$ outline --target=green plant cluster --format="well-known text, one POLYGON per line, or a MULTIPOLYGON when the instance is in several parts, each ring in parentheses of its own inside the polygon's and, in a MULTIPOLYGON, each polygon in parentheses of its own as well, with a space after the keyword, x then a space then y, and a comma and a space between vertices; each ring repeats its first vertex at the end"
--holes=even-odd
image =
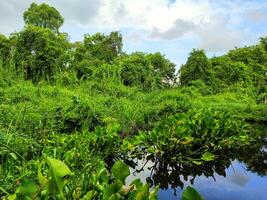
POLYGON ((4 199, 10 200, 21 199, 52 199, 50 198, 59 199, 78 199, 89 200, 94 199, 113 200, 120 199, 155 200, 157 195, 158 187, 153 188, 150 192, 148 183, 144 185, 139 179, 134 180, 127 186, 125 180, 130 174, 129 167, 121 161, 117 161, 111 168, 111 173, 106 169, 103 163, 101 163, 97 166, 98 170, 96 173, 89 175, 87 181, 90 185, 88 191, 84 194, 81 189, 82 189, 83 185, 76 187, 72 192, 68 185, 70 178, 74 175, 66 164, 59 160, 46 156, 43 159, 31 164, 37 168, 37 177, 38 183, 27 180, 23 180, 19 187, 16 190, 14 194, 8 194, 4 199))
POLYGON ((148 132, 141 132, 129 140, 124 141, 123 146, 127 151, 131 150, 132 152, 130 156, 136 157, 138 155, 147 155, 148 158, 158 159, 170 162, 191 162, 198 165, 201 165, 203 161, 211 161, 215 159, 215 155, 221 150, 226 150, 230 149, 234 150, 249 144, 250 140, 247 133, 248 129, 247 125, 243 122, 230 114, 209 109, 192 109, 187 112, 171 115, 157 123, 154 129, 148 132))
MULTIPOLYGON (((150 189, 150 185, 137 180, 127 185, 125 180, 129 173, 129 159, 143 156, 154 161, 185 163, 191 166, 201 166, 220 158, 220 152, 224 150, 236 150, 249 144, 254 136, 250 134, 250 126, 247 122, 267 122, 266 89, 266 66, 267 46, 266 38, 262 38, 258 45, 235 49, 221 57, 207 58, 203 50, 194 50, 190 53, 187 63, 180 68, 179 73, 175 75, 175 65, 161 53, 150 53, 136 52, 129 54, 123 52, 122 36, 118 31, 107 34, 97 33, 92 35, 86 34, 82 42, 70 42, 67 33, 59 32, 64 19, 56 9, 46 4, 37 5, 34 2, 24 14, 25 26, 22 30, 8 36, 0 35, 0 196, 6 199, 135 199, 145 200, 155 199, 158 188, 150 189)), ((183 199, 201 199, 199 194, 190 187, 184 191, 183 199)))

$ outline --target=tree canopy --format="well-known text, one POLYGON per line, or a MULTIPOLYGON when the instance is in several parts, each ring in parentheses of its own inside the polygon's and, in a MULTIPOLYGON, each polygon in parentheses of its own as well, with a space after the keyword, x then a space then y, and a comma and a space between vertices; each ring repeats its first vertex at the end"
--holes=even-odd
POLYGON ((26 25, 32 25, 44 28, 48 28, 52 30, 53 31, 58 32, 59 28, 63 25, 64 21, 64 19, 61 15, 55 8, 44 3, 37 5, 36 3, 32 3, 28 9, 24 12, 23 17, 26 25))
POLYGON ((48 28, 42 28, 34 26, 27 26, 25 29, 16 35, 16 47, 14 55, 14 60, 16 67, 17 71, 22 72, 25 78, 32 80, 36 82, 43 79, 50 80, 55 73, 61 71, 64 66, 62 59, 67 50, 68 44, 65 35, 60 35, 56 34, 48 28))
POLYGON ((182 85, 190 85, 190 84, 192 81, 200 79, 205 81, 205 80, 208 75, 208 71, 210 67, 210 62, 205 53, 204 50, 200 50, 192 49, 194 50, 190 53, 188 58, 186 64, 182 65, 179 71, 180 75, 179 80, 182 85))

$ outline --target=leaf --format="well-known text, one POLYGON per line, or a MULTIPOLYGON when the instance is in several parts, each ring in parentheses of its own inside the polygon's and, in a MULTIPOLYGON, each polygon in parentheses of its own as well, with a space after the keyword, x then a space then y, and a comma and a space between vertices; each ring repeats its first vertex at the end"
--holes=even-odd
POLYGON ((136 196, 136 200, 149 200, 149 184, 147 184, 143 185, 143 187, 139 190, 141 191, 138 191, 136 196))
POLYGON ((125 163, 121 161, 117 161, 113 166, 111 170, 112 172, 112 173, 116 179, 121 181, 121 182, 125 184, 125 179, 130 175, 130 171, 128 166, 125 163))
POLYGON ((20 189, 19 194, 22 195, 26 197, 26 196, 29 197, 33 197, 35 193, 36 193, 38 189, 36 185, 34 183, 30 182, 23 182, 21 186, 20 185, 20 189))
POLYGON ((7 197, 9 198, 6 199, 11 200, 16 200, 17 199, 17 195, 15 194, 13 194, 7 197))
POLYGON ((122 181, 118 181, 112 184, 107 185, 107 186, 103 191, 103 200, 107 200, 108 199, 114 194, 118 193, 123 185, 121 182, 122 181))
POLYGON ((48 185, 48 180, 44 177, 41 171, 43 163, 43 161, 39 162, 38 160, 38 179, 40 184, 43 189, 47 187, 48 186, 47 183, 48 185))
POLYGON ((194 160, 192 162, 197 165, 201 165, 202 163, 202 161, 198 161, 194 160))
POLYGON ((215 155, 213 155, 213 154, 209 152, 205 152, 202 156, 201 159, 204 161, 211 161, 215 159, 215 155))
POLYGON ((182 199, 180 200, 204 200, 202 196, 200 196, 200 194, 192 187, 188 186, 183 192, 182 195, 182 199))
POLYGON ((94 197, 94 190, 91 190, 85 194, 81 200, 92 200, 94 197))
POLYGON ((70 175, 71 175, 71 171, 70 170, 62 161, 48 157, 44 157, 46 161, 49 166, 50 176, 48 185, 49 189, 49 193, 56 194, 60 194, 61 197, 63 197, 64 179, 65 176, 70 175))
POLYGON ((107 200, 123 200, 126 198, 123 198, 120 194, 116 193, 116 194, 111 195, 109 199, 107 200))
POLYGON ((10 156, 15 160, 17 160, 17 156, 12 152, 11 154, 10 152, 10 156))
POLYGON ((158 185, 150 192, 149 196, 149 200, 157 200, 157 196, 159 188, 159 185, 158 185))
POLYGON ((137 190, 142 189, 140 188, 144 185, 143 184, 140 179, 136 179, 133 181, 132 182, 130 185, 130 186, 133 185, 134 185, 137 190))

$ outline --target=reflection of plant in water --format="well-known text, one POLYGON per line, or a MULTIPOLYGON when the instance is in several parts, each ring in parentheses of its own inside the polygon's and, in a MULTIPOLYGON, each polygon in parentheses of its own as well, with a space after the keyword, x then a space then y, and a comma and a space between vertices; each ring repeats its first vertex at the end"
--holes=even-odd
POLYGON ((265 176, 267 173, 267 152, 263 150, 262 145, 266 145, 266 141, 261 137, 248 147, 246 147, 234 150, 232 149, 230 150, 218 151, 217 154, 218 159, 211 161, 202 162, 201 166, 191 162, 182 162, 168 161, 164 158, 158 157, 150 157, 151 161, 153 161, 153 166, 148 167, 145 165, 141 167, 141 169, 136 166, 132 165, 132 167, 136 168, 136 173, 147 169, 151 171, 150 176, 146 178, 147 182, 153 185, 160 185, 160 188, 166 190, 170 187, 174 189, 174 193, 176 196, 176 191, 178 187, 184 190, 184 183, 188 181, 193 185, 196 177, 199 176, 212 177, 216 181, 214 174, 226 177, 226 169, 230 167, 232 160, 237 159, 247 165, 247 170, 257 173, 258 175, 265 176))
POLYGON ((207 177, 214 177, 214 173, 224 176, 226 176, 225 171, 230 165, 231 161, 225 152, 219 155, 220 159, 217 159, 213 161, 205 162, 201 165, 195 165, 194 163, 186 162, 180 163, 182 162, 167 162, 164 160, 157 159, 151 167, 144 166, 140 169, 136 169, 136 172, 140 172, 146 168, 151 171, 150 177, 147 177, 147 181, 152 185, 160 185, 160 189, 168 189, 170 185, 174 190, 179 186, 182 190, 184 186, 184 182, 189 180, 191 184, 194 184, 195 177, 203 175, 207 177))
POLYGON ((242 151, 238 152, 236 156, 238 160, 239 160, 245 163, 248 171, 254 172, 261 176, 266 176, 267 174, 267 143, 266 139, 262 138, 259 138, 260 141, 252 144, 252 145, 245 148, 242 151))

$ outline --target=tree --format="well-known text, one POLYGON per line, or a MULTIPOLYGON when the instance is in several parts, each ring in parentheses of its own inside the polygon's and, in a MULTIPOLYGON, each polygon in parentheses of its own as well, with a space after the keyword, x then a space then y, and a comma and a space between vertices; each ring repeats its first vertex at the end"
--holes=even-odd
POLYGON ((24 12, 23 17, 26 25, 32 25, 44 28, 48 28, 55 32, 57 32, 64 22, 64 19, 60 14, 55 8, 48 5, 44 3, 37 5, 36 3, 32 3, 27 11, 24 12))
POLYGON ((240 61, 236 62, 232 61, 229 57, 223 56, 211 59, 212 66, 211 70, 213 75, 214 75, 214 78, 218 79, 225 85, 231 85, 240 82, 251 83, 251 79, 250 74, 251 76, 252 71, 247 65, 240 61))
POLYGON ((0 62, 2 62, 2 65, 5 66, 6 66, 11 57, 12 44, 10 40, 5 36, 1 34, 0 35, 0 62))
POLYGON ((88 55, 99 60, 100 61, 108 62, 109 63, 111 62, 118 56, 122 53, 122 37, 120 33, 118 32, 112 32, 108 35, 106 35, 99 33, 97 33, 91 36, 92 35, 85 35, 84 42, 84 46, 87 51, 87 55, 88 55))
POLYGON ((47 80, 51 80, 53 75, 57 72, 62 70, 64 66, 64 57, 68 49, 68 42, 65 34, 57 34, 47 28, 42 28, 35 26, 28 25, 23 31, 19 32, 16 36, 16 47, 14 56, 14 60, 17 71, 23 73, 25 79, 33 80, 31 81, 36 82, 43 79, 47 80))
POLYGON ((239 48, 229 51, 230 52, 226 55, 231 59, 232 62, 241 62, 247 65, 248 66, 250 71, 248 76, 251 78, 257 92, 260 93, 264 92, 265 90, 266 85, 267 81, 266 75, 267 71, 267 53, 266 49, 267 39, 265 38, 261 38, 260 43, 256 45, 247 47, 239 48))
POLYGON ((175 64, 171 62, 163 55, 160 53, 159 52, 152 54, 148 54, 146 57, 146 59, 148 59, 153 68, 153 70, 154 78, 158 80, 156 81, 158 85, 162 85, 165 81, 167 83, 169 82, 173 82, 175 77, 175 64))
POLYGON ((129 86, 140 86, 144 89, 146 90, 150 89, 153 85, 153 69, 149 62, 146 58, 145 54, 141 52, 136 52, 122 58, 120 61, 121 71, 121 78, 124 85, 129 86))
POLYGON ((148 54, 141 52, 135 52, 130 55, 126 55, 119 60, 119 64, 121 67, 121 78, 125 86, 140 86, 145 90, 149 90, 154 87, 161 88, 166 86, 170 84, 170 82, 174 79, 175 65, 172 63, 160 53, 148 54))
POLYGON ((261 37, 260 39, 260 43, 264 48, 267 52, 267 37, 261 37))
POLYGON ((199 79, 204 81, 205 82, 208 76, 208 71, 210 67, 210 63, 209 60, 205 54, 204 50, 199 50, 193 49, 193 51, 191 52, 185 65, 182 65, 179 71, 179 72, 180 77, 179 78, 181 85, 190 85, 191 82, 199 79))
POLYGON ((74 69, 76 70, 78 78, 84 78, 88 79, 93 75, 93 71, 102 71, 98 68, 109 66, 105 64, 112 64, 116 58, 122 55, 122 35, 118 32, 112 32, 108 35, 106 35, 99 33, 92 35, 85 35, 83 43, 77 42, 73 45, 74 55, 74 69))

